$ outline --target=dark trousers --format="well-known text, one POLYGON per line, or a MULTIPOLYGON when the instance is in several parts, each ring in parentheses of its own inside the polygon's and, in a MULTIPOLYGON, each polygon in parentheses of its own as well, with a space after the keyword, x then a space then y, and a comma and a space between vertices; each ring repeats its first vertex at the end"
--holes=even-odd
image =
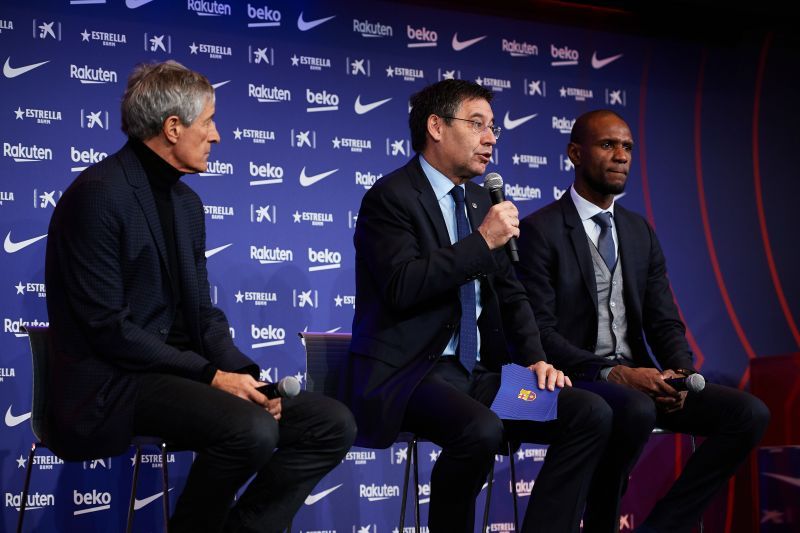
POLYGON ((463 533, 474 531, 475 499, 504 440, 550 444, 545 462, 534 486, 522 528, 522 532, 577 532, 591 476, 609 436, 611 420, 611 411, 602 399, 588 392, 572 388, 563 388, 558 397, 558 420, 544 423, 534 422, 502 421, 488 408, 499 388, 500 375, 477 366, 470 379, 459 362, 443 358, 418 385, 410 399, 403 423, 403 431, 410 431, 430 440, 443 448, 432 471, 429 528, 432 533, 451 532, 463 533))
POLYGON ((179 448, 198 452, 170 522, 170 533, 231 531, 244 532, 278 532, 285 528, 315 485, 325 474, 338 465, 355 438, 355 423, 350 412, 339 402, 317 394, 303 392, 293 399, 282 399, 282 418, 278 421, 258 405, 202 383, 171 375, 152 374, 141 376, 134 414, 134 433, 140 435, 156 436, 179 448), (238 489, 255 473, 254 479, 232 509, 231 504, 238 489))
POLYGON ((626 487, 628 478, 655 426, 672 431, 707 437, 688 461, 681 475, 663 498, 658 502, 642 526, 660 532, 678 533, 691 530, 714 495, 730 477, 762 436, 769 419, 769 412, 763 402, 749 394, 729 387, 710 384, 699 394, 689 394, 682 409, 673 413, 664 413, 657 410, 655 403, 648 395, 628 387, 606 382, 576 382, 575 386, 601 396, 613 410, 613 426, 606 452, 600 460, 589 493, 584 523, 584 533, 617 532, 619 525, 620 501, 626 487))

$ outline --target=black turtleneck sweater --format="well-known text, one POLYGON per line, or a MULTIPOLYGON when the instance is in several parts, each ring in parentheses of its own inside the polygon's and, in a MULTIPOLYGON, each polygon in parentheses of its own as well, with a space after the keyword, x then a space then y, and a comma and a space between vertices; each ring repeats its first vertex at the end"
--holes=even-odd
POLYGON ((187 332, 182 304, 183 301, 180 272, 178 261, 174 219, 174 208, 172 200, 172 189, 184 174, 173 167, 140 141, 131 139, 130 143, 145 171, 154 197, 166 248, 170 282, 175 304, 175 316, 167 338, 166 343, 182 350, 192 349, 191 340, 187 332))

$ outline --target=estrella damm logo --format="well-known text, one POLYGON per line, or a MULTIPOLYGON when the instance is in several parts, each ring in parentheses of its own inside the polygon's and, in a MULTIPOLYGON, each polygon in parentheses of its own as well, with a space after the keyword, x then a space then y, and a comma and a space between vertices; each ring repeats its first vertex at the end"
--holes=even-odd
POLYGON ((525 401, 534 401, 536 398, 536 394, 534 391, 526 389, 525 390, 524 388, 519 390, 518 399, 525 401))

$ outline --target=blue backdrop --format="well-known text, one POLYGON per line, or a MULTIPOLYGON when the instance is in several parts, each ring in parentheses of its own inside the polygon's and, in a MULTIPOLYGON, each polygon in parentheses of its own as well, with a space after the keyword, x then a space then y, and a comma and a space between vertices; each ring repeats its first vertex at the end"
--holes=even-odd
MULTIPOLYGON (((217 124, 223 141, 213 149, 207 173, 184 178, 204 199, 212 300, 226 312, 237 344, 262 366, 262 378, 270 382, 290 374, 304 380, 304 358, 297 331, 350 331, 354 303, 354 257, 351 239, 362 194, 379 178, 411 157, 407 125, 408 97, 425 85, 448 77, 472 79, 495 91, 494 114, 503 131, 490 169, 504 176, 507 194, 525 215, 560 197, 573 176, 564 148, 575 116, 597 107, 613 108, 627 119, 636 138, 635 160, 623 202, 655 224, 669 261, 670 279, 702 372, 712 380, 746 388, 749 358, 798 350, 799 278, 795 276, 800 260, 789 218, 800 188, 791 154, 797 144, 799 55, 777 35, 759 35, 719 45, 649 38, 377 2, 163 0, 4 1, 0 11, 0 143, 0 239, 4 239, 0 285, 3 332, 0 338, 0 483, 4 499, 0 530, 16 523, 27 450, 33 438, 29 426, 31 369, 27 340, 20 326, 47 323, 44 278, 44 244, 50 215, 63 190, 80 171, 123 145, 118 108, 127 75, 135 63, 173 58, 207 75, 217 90, 217 124)), ((122 529, 132 466, 128 456, 81 464, 65 464, 44 452, 35 465, 27 526, 40 531, 110 531, 122 529)), ((382 532, 395 528, 405 446, 382 451, 355 450, 315 490, 294 522, 299 531, 382 532)), ((653 452, 654 476, 639 468, 630 483, 638 495, 625 501, 623 531, 633 527, 673 476, 672 462, 679 460, 671 449, 653 452)), ((158 499, 160 462, 149 455, 139 493, 138 532, 159 529, 158 499)), ((507 458, 499 458, 490 531, 511 530, 507 458)), ((529 491, 546 449, 527 445, 517 454, 521 495, 529 491)), ((170 455, 173 505, 191 461, 191 453, 170 455)), ((421 448, 423 504, 429 495, 429 473, 438 449, 427 444, 421 448)))

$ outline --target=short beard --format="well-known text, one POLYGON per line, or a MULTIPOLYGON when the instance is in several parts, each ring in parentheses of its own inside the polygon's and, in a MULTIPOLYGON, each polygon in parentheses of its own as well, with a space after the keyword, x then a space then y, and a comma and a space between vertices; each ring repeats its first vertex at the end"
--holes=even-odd
POLYGON ((592 176, 587 176, 585 180, 586 184, 594 191, 602 195, 618 195, 623 193, 628 179, 620 185, 607 183, 601 179, 597 179, 592 176))

